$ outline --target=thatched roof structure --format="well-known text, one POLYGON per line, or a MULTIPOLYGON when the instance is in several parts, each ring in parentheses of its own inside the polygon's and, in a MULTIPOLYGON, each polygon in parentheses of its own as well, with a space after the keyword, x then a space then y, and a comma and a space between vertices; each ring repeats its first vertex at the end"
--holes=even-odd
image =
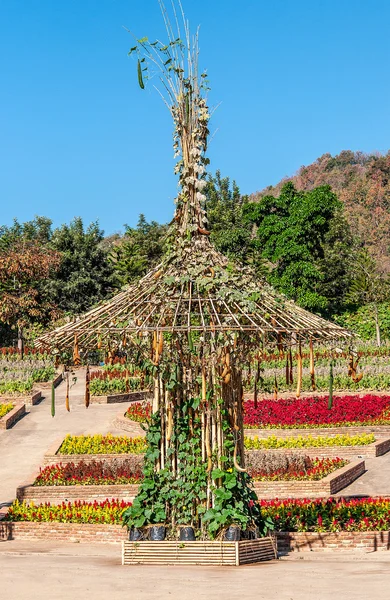
POLYGON ((38 344, 60 349, 72 347, 76 335, 80 346, 83 350, 96 349, 99 339, 110 340, 114 346, 120 344, 124 336, 156 331, 172 332, 186 332, 191 331, 208 332, 237 331, 250 333, 268 343, 281 342, 286 345, 307 339, 329 342, 337 339, 351 337, 346 330, 303 309, 277 292, 262 279, 257 278, 249 268, 236 266, 214 248, 205 235, 197 234, 190 243, 175 244, 174 249, 160 264, 137 283, 126 288, 107 302, 96 307, 74 321, 44 335, 38 340, 38 344))

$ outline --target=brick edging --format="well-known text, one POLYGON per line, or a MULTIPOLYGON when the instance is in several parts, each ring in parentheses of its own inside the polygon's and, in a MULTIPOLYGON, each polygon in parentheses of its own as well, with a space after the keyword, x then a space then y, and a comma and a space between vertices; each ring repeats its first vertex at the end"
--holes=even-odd
POLYGON ((367 426, 348 426, 332 427, 304 428, 300 429, 290 428, 245 428, 244 431, 245 436, 253 438, 258 437, 263 439, 273 436, 280 438, 301 436, 306 437, 310 436, 317 437, 323 437, 348 434, 351 435, 358 435, 370 433, 374 433, 383 438, 390 437, 390 425, 369 425, 367 426))
POLYGON ((390 531, 376 531, 354 532, 340 531, 342 532, 277 532, 277 538, 279 555, 286 555, 292 552, 328 552, 344 550, 353 550, 365 552, 386 551, 390 551, 390 531))
POLYGON ((132 502, 138 491, 138 484, 88 485, 52 486, 33 486, 35 476, 31 481, 19 486, 16 490, 16 498, 21 502, 25 501, 29 503, 39 504, 44 503, 59 504, 63 502, 73 502, 77 500, 89 502, 106 500, 108 498, 114 498, 128 502, 132 502))
POLYGON ((99 396, 91 396, 91 403, 104 404, 120 403, 129 402, 138 402, 150 399, 151 398, 151 394, 149 390, 142 390, 122 394, 118 394, 99 396))
POLYGON ((19 402, 14 404, 14 408, 4 416, 0 420, 0 429, 8 429, 14 425, 26 412, 25 402, 19 402))
POLYGON ((339 469, 331 473, 321 480, 315 481, 274 481, 254 482, 254 488, 257 495, 263 499, 284 498, 307 498, 328 497, 336 493, 349 485, 365 471, 365 461, 354 461, 339 469))
POLYGON ((331 446, 292 448, 261 448, 254 450, 245 450, 249 455, 253 452, 270 452, 278 454, 292 455, 296 453, 303 454, 312 458, 343 458, 352 460, 374 458, 382 455, 386 453, 390 450, 390 438, 379 439, 372 443, 367 445, 353 446, 331 446))
MULTIPOLYGON (((14 540, 35 541, 40 540, 63 541, 83 543, 95 543, 118 544, 128 539, 128 530, 120 525, 98 524, 86 524, 47 522, 40 523, 32 522, 20 522, 0 521, 0 541, 14 540)), ((293 552, 338 552, 342 550, 353 550, 363 552, 390 551, 390 531, 347 532, 343 531, 326 533, 308 532, 276 532, 279 555, 283 556, 293 552)))

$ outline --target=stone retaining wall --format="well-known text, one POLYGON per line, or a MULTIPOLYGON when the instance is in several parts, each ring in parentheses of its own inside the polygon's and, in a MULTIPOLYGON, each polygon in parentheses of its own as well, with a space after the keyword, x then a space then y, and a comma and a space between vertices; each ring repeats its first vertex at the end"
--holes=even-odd
POLYGON ((362 532, 349 532, 343 531, 326 533, 306 532, 308 533, 296 532, 289 533, 281 532, 277 532, 278 550, 280 555, 285 555, 291 552, 297 553, 326 551, 327 552, 347 550, 357 550, 362 552, 385 551, 390 550, 390 531, 376 532, 372 531, 362 532))
POLYGON ((82 485, 60 486, 33 486, 33 480, 23 485, 19 486, 16 491, 16 496, 19 501, 33 502, 37 504, 48 502, 52 504, 59 504, 63 502, 73 502, 77 500, 92 502, 96 500, 100 502, 108 498, 112 498, 132 502, 138 491, 138 485, 82 485))
POLYGON ((4 417, 0 418, 0 429, 8 429, 14 425, 26 412, 25 404, 18 402, 11 411, 7 413, 4 417))
POLYGON ((4 541, 13 539, 30 541, 45 540, 43 541, 51 540, 73 542, 98 543, 120 543, 128 538, 127 530, 120 525, 96 524, 56 523, 14 522, 0 521, 0 540, 4 541))

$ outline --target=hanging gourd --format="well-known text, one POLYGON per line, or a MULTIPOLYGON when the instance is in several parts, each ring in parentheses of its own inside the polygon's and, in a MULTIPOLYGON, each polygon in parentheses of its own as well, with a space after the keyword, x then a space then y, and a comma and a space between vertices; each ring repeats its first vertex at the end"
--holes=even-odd
POLYGON ((357 369, 360 358, 360 356, 358 356, 355 361, 354 358, 352 351, 351 350, 349 357, 349 362, 348 375, 351 377, 353 382, 356 383, 360 382, 363 376, 363 372, 358 375, 357 374, 357 369))
POLYGON ((65 406, 67 411, 70 412, 69 393, 69 372, 67 372, 66 375, 66 391, 65 406))
POLYGON ((289 354, 289 385, 293 385, 294 381, 293 376, 293 364, 292 351, 290 347, 289 354))
POLYGON ((81 360, 79 352, 77 334, 75 334, 74 343, 73 358, 73 362, 75 366, 80 366, 81 364, 81 360))
POLYGON ((257 364, 254 382, 254 408, 257 409, 258 407, 258 384, 260 377, 260 354, 259 354, 257 362, 257 364))
POLYGON ((99 349, 99 351, 102 347, 102 338, 99 334, 97 342, 97 349, 99 349))
POLYGON ((317 390, 316 389, 315 376, 314 363, 314 359, 313 342, 311 337, 310 340, 310 368, 311 386, 313 391, 317 390))
POLYGON ((54 417, 55 415, 55 389, 54 382, 52 382, 51 391, 51 416, 54 417))
POLYGON ((90 374, 89 365, 87 365, 86 374, 86 379, 85 398, 85 404, 86 408, 88 408, 90 403, 90 374))
POLYGON ((302 353, 301 344, 300 340, 298 345, 297 362, 297 381, 296 398, 299 398, 301 393, 302 381, 302 353))
POLYGON ((330 362, 329 383, 329 390, 328 407, 329 411, 332 407, 333 403, 333 391, 334 381, 333 366, 334 364, 333 357, 330 362))
POLYGON ((275 373, 274 380, 274 400, 277 400, 278 398, 278 383, 276 374, 275 373))

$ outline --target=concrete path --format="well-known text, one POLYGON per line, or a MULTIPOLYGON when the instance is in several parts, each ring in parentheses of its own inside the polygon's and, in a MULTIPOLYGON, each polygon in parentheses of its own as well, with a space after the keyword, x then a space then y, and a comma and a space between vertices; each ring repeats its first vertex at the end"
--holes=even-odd
POLYGON ((253 600, 312 600, 316 598, 323 600, 388 600, 390 581, 390 557, 380 552, 362 555, 345 553, 329 554, 292 561, 282 560, 237 568, 217 567, 178 567, 120 566, 120 548, 116 546, 88 546, 41 542, 13 542, 0 543, 1 597, 17 600, 36 598, 43 600, 72 600, 76 598, 89 597, 95 600, 118 600, 130 598, 134 600, 211 600, 253 600))
POLYGON ((114 428, 113 421, 117 415, 126 411, 130 403, 112 404, 91 404, 87 410, 84 405, 85 381, 85 371, 79 370, 74 373, 78 381, 70 388, 70 413, 65 410, 65 401, 66 387, 64 382, 59 385, 56 390, 56 416, 51 418, 50 403, 50 392, 46 389, 46 396, 38 405, 29 407, 26 415, 9 430, 0 430, 0 507, 10 504, 15 497, 16 487, 24 482, 35 471, 42 465, 43 457, 51 444, 68 434, 105 433, 109 432, 119 435, 124 435, 125 431, 114 428))
POLYGON ((362 476, 357 479, 350 485, 346 487, 336 495, 341 496, 390 496, 390 451, 388 453, 380 457, 365 460, 366 471, 362 476))

